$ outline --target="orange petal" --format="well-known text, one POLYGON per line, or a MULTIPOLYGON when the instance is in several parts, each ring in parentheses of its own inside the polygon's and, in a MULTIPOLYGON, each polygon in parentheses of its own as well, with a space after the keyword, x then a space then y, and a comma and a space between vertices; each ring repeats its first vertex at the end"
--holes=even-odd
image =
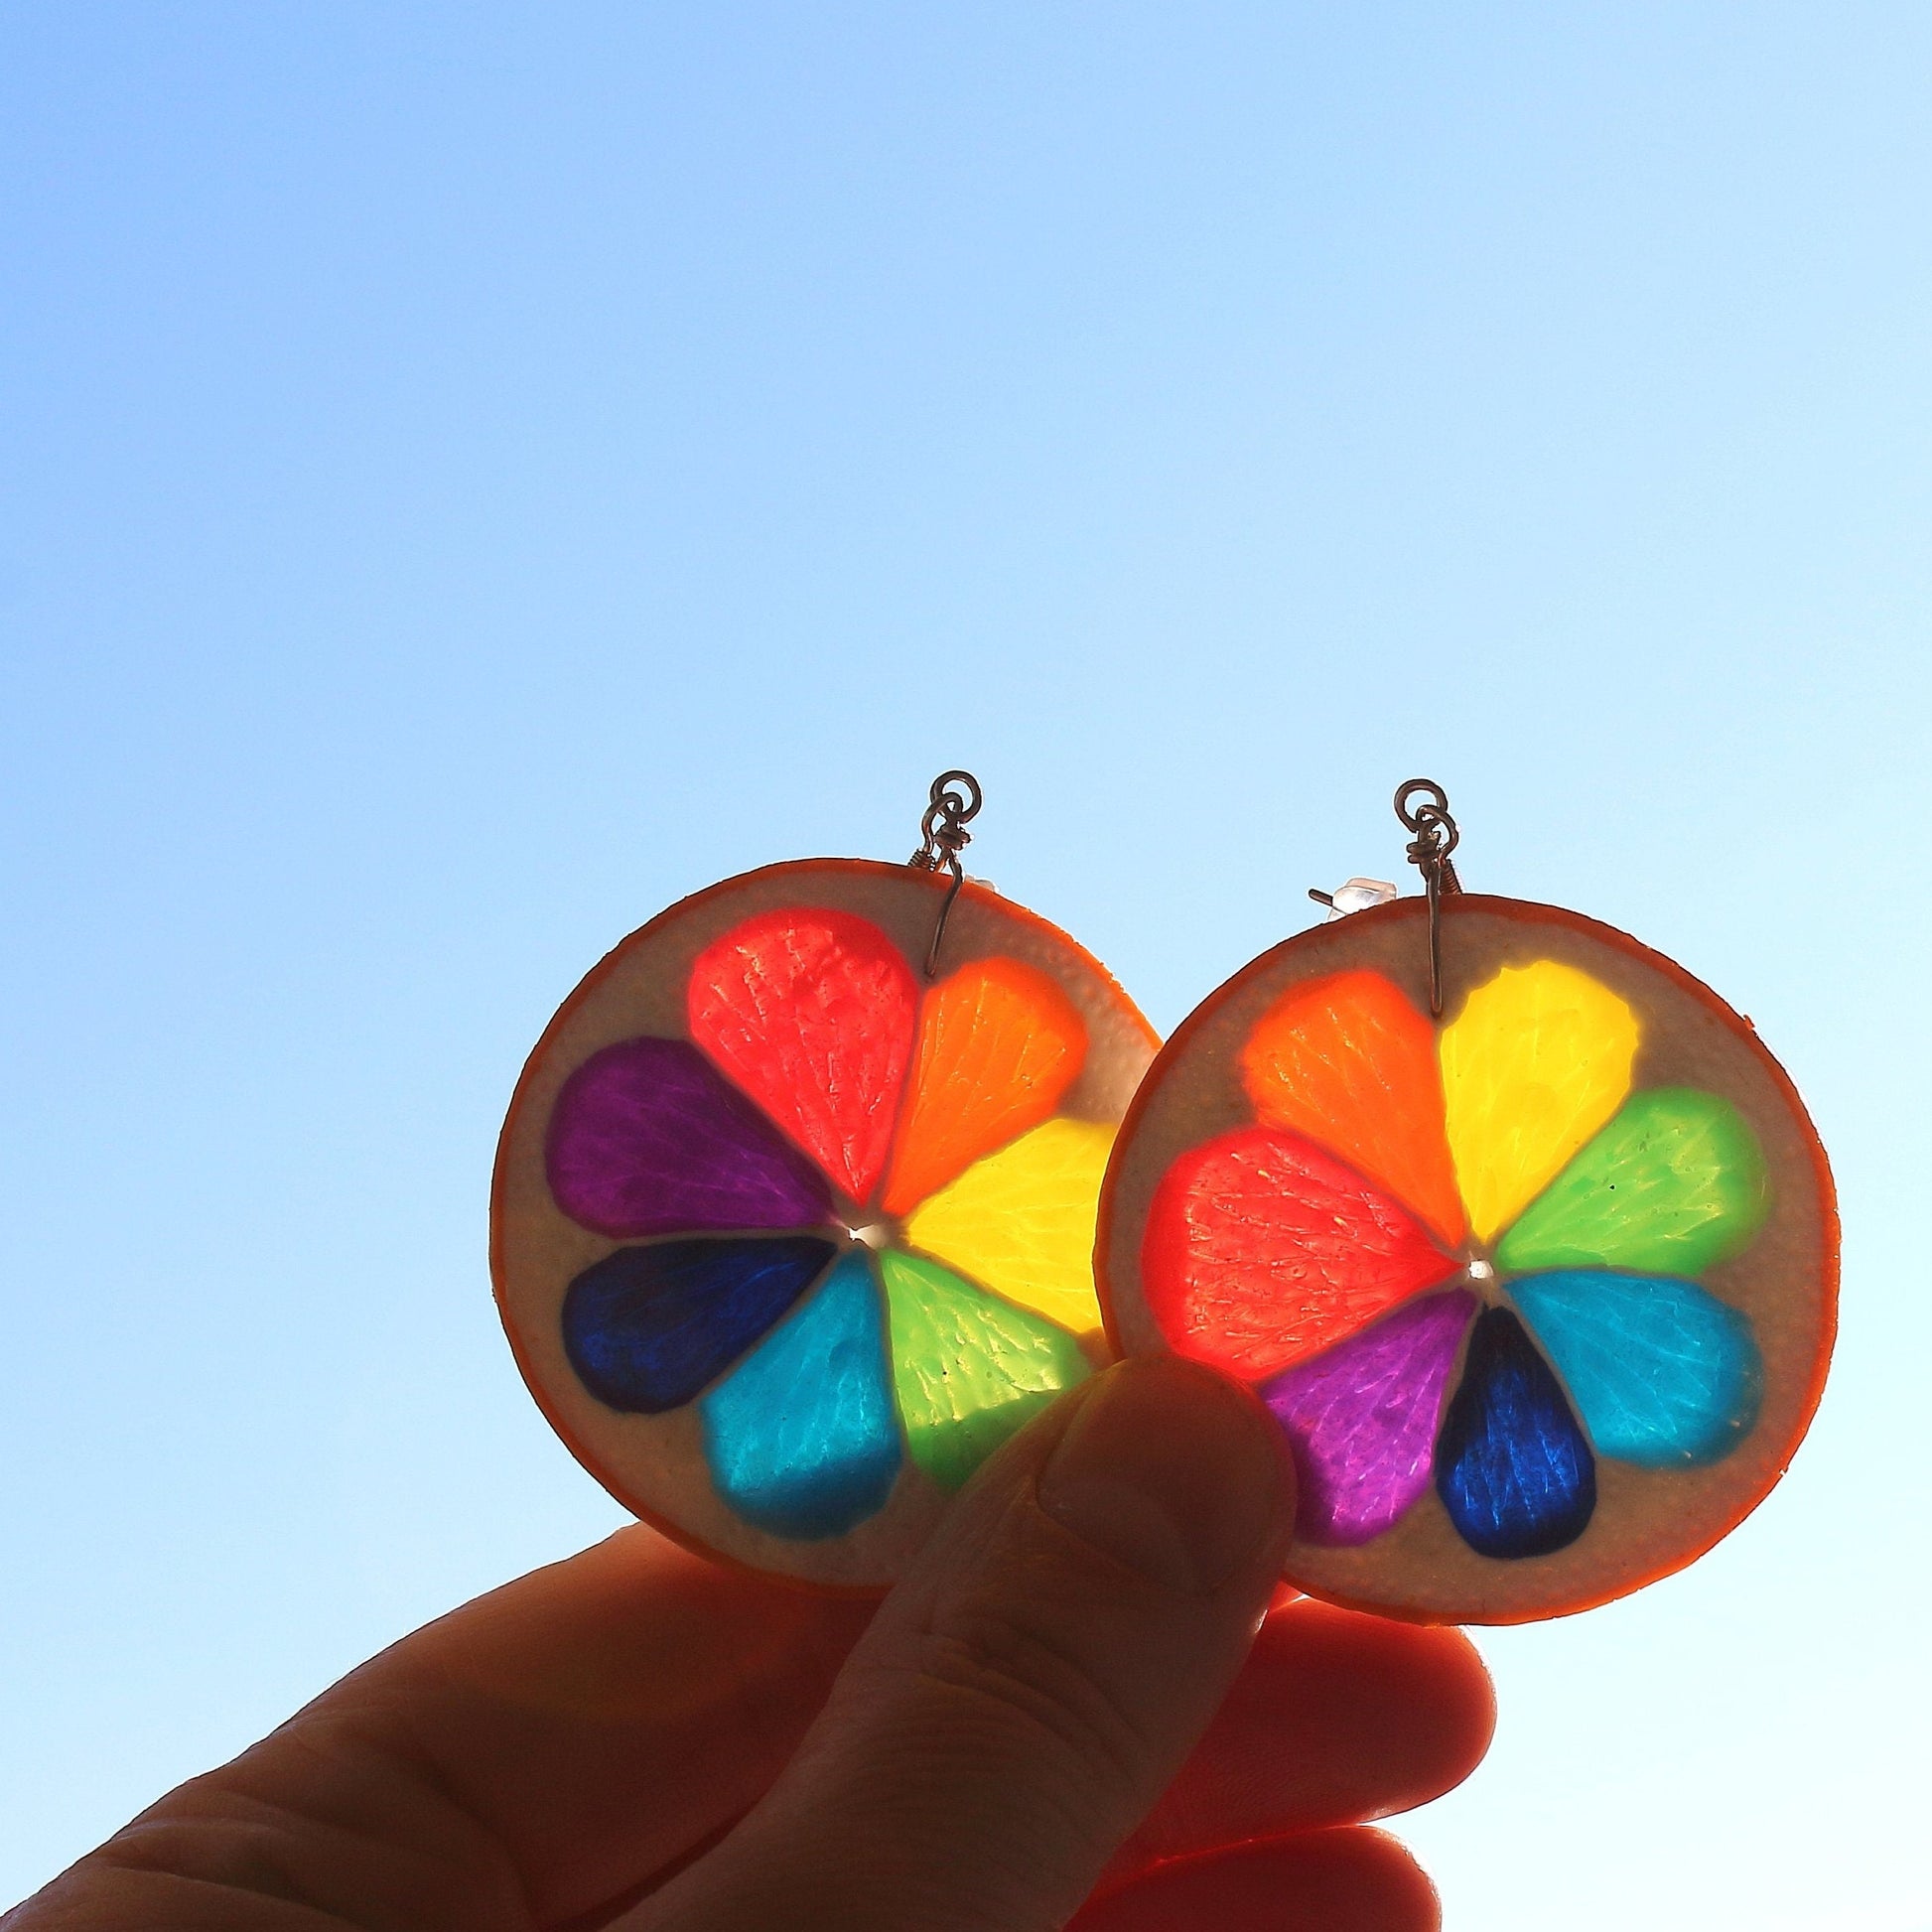
POLYGON ((1087 1046, 1086 1025, 1065 993, 1044 973, 1010 958, 997 957, 970 963, 927 992, 923 1001, 918 1051, 911 1091, 883 1201, 888 1213, 904 1214, 987 1153, 1049 1119, 1081 1069, 1087 1046))
POLYGON ((726 933, 696 958, 687 988, 691 1035, 723 1070, 856 1201, 867 1201, 885 1165, 912 1044, 916 989, 910 968, 883 931, 868 921, 840 911, 814 907, 757 914, 726 933))
POLYGON ((1292 1128, 1337 1153, 1422 1216, 1442 1240, 1453 1247, 1464 1237, 1465 1221, 1447 1138, 1443 1084, 1432 1025, 1391 981, 1370 970, 1350 970, 1304 983, 1282 996, 1254 1027, 1240 1057, 1246 1090, 1262 1124, 1292 1128))
POLYGON ((1303 1136, 1269 1126, 1228 1131, 1177 1158, 1156 1189, 1143 1236, 1142 1275, 1147 1305, 1174 1349, 1244 1379, 1258 1380, 1349 1337, 1408 1297, 1459 1273, 1459 1264, 1438 1250, 1421 1223, 1356 1172, 1303 1136))

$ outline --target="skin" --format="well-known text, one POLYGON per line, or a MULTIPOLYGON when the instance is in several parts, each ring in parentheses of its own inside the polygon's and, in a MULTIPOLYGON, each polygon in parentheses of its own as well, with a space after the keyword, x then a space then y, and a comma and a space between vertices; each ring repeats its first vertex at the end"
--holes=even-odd
POLYGON ((880 1605, 808 1595, 709 1564, 640 1527, 494 1591, 405 1639, 343 1681, 229 1765, 181 1786, 4 1919, 5 1932, 554 1932, 610 1926, 621 1932, 1154 1932, 1205 1923, 1225 1932, 1420 1932, 1439 1922, 1430 1884, 1396 1844, 1360 1825, 1436 1796, 1467 1775, 1487 1745, 1493 1711, 1483 1668, 1457 1632, 1404 1626, 1282 1595, 1275 1584, 1294 1517, 1280 1434, 1246 1392, 1178 1361, 1113 1367, 1050 1409, 978 1472, 913 1568, 880 1605))

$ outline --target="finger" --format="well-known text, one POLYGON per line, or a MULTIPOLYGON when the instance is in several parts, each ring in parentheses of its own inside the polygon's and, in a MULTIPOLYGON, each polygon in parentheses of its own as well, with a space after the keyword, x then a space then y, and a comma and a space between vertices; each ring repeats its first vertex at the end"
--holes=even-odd
POLYGON ((1249 1847, 1220 1856, 1173 1864, 1099 1899, 1072 1919, 1065 1932, 1190 1932, 1209 1925, 1217 1932, 1438 1932, 1440 1905, 1429 1879, 1399 1844, 1381 1833, 1344 1829, 1249 1847))
POLYGON ((742 1814, 772 1781, 812 1719, 875 1604, 814 1594, 700 1559, 640 1527, 481 1598, 414 1636, 345 1681, 324 1703, 331 1718, 366 1719, 430 1773, 505 1850, 541 1923, 587 1910, 684 1855, 690 1846, 742 1814))
POLYGON ((502 1896, 517 1900, 518 1922, 561 1923, 630 1889, 748 1809, 792 1751, 874 1606, 800 1591, 708 1563, 637 1527, 474 1601, 365 1664, 233 1763, 174 1791, 26 1909, 69 1912, 48 1924, 192 1924, 269 1891, 290 1911, 329 1912, 357 1923, 461 1921, 483 1925, 502 1896))
POLYGON ((922 1927, 922 1932, 1002 1932, 1061 1925, 1181 1762, 1237 1672, 1273 1587, 1292 1528, 1292 1480, 1279 1432, 1250 1394, 1202 1370, 1172 1359, 1119 1364, 1044 1416, 980 1472, 875 1619, 790 1767, 720 1850, 667 1885, 626 1925, 692 1929, 922 1927))
POLYGON ((1403 1624, 1301 1598, 1272 1609, 1233 1690, 1168 1791, 1110 1867, 1119 1874, 1243 1842, 1387 1817, 1438 1797, 1469 1775, 1487 1747, 1494 1725, 1493 1688, 1474 1648, 1459 1631, 1403 1624))

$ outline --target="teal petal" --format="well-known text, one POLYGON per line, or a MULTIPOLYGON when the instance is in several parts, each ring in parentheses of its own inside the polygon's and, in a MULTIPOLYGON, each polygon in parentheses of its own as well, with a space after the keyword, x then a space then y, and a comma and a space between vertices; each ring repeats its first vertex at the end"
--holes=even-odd
POLYGON ((1563 1379, 1597 1452, 1649 1468, 1676 1467, 1719 1460, 1742 1440, 1756 1418, 1762 1383, 1761 1361, 1747 1318, 1688 1280, 1576 1270, 1532 1275, 1509 1283, 1508 1293, 1563 1379))
POLYGON ((705 1450, 715 1486, 745 1520, 777 1536, 806 1541, 841 1535, 877 1512, 886 1502, 898 1472, 902 1449, 893 1407, 881 1300, 864 1254, 853 1250, 833 1269, 820 1288, 699 1402, 705 1450))

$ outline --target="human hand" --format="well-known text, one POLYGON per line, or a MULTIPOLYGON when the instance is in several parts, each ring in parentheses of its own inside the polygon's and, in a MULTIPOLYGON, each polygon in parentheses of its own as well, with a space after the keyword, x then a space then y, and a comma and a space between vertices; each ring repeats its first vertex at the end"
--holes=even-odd
POLYGON ((1057 1403, 981 1469, 898 1587, 876 1608, 717 1568, 638 1527, 468 1604, 364 1665, 232 1763, 176 1790, 4 1920, 5 1932, 1150 1932, 1211 1924, 1220 1932, 1417 1932, 1437 1922, 1429 1883, 1392 1841, 1352 1826, 1425 1801, 1463 1777, 1485 1748, 1492 1715, 1487 1680, 1464 1638, 1295 1601, 1277 1605, 1261 1627, 1294 1514, 1279 1434, 1245 1392, 1178 1362, 1116 1366, 1057 1403))

